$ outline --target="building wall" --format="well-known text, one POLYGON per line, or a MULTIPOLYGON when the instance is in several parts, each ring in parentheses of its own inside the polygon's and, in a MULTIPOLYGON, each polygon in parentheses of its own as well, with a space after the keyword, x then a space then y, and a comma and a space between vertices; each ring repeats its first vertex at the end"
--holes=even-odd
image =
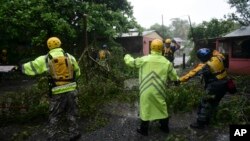
POLYGON ((250 59, 238 58, 232 58, 232 48, 230 48, 229 53, 229 65, 228 72, 234 73, 237 74, 246 74, 250 75, 250 59))
POLYGON ((160 35, 155 32, 152 32, 146 35, 143 36, 149 38, 154 39, 158 39, 163 40, 163 39, 160 35))
POLYGON ((152 38, 144 37, 143 38, 143 54, 146 55, 150 53, 150 46, 151 42, 153 39, 152 38))
POLYGON ((153 39, 158 39, 163 40, 163 39, 160 35, 155 32, 153 32, 144 36, 143 37, 143 54, 145 55, 150 54, 150 45, 153 39))
POLYGON ((142 38, 141 36, 137 36, 135 37, 127 37, 117 38, 116 41, 121 44, 124 49, 125 49, 127 53, 134 54, 143 54, 143 43, 142 38))
POLYGON ((132 36, 120 37, 116 38, 116 42, 120 43, 124 49, 126 49, 127 52, 133 54, 140 55, 140 56, 149 54, 150 52, 150 44, 153 39, 158 39, 162 40, 162 37, 158 34, 156 32, 152 32, 142 36, 132 36))
POLYGON ((229 62, 229 67, 228 72, 234 73, 237 74, 246 74, 250 75, 250 59, 237 59, 231 58, 229 62))
POLYGON ((250 75, 250 59, 248 58, 233 58, 232 55, 232 43, 234 39, 229 39, 231 40, 225 40, 221 42, 223 43, 217 44, 217 49, 221 52, 226 56, 226 59, 228 64, 227 69, 229 73, 238 74, 246 74, 250 75))

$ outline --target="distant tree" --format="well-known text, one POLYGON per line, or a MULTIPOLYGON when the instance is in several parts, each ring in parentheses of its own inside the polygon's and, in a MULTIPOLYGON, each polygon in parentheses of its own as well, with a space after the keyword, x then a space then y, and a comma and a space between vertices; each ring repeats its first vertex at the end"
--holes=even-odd
POLYGON ((179 18, 174 18, 176 19, 173 19, 170 26, 170 30, 173 32, 173 36, 175 37, 179 37, 183 39, 187 39, 189 30, 190 30, 190 25, 188 21, 189 20, 183 20, 179 18))
POLYGON ((150 30, 154 30, 158 32, 163 38, 164 39, 168 37, 172 37, 173 34, 169 27, 168 27, 164 25, 163 26, 157 23, 156 23, 150 27, 150 30))
POLYGON ((150 28, 151 30, 155 30, 159 32, 164 38, 164 39, 167 38, 179 37, 183 39, 187 39, 188 37, 188 33, 190 29, 190 25, 188 21, 186 20, 182 20, 179 18, 175 18, 175 20, 174 18, 169 26, 167 26, 163 25, 163 26, 157 23, 151 26, 150 28))
MULTIPOLYGON (((237 24, 235 23, 231 20, 223 20, 213 19, 208 22, 204 21, 200 24, 196 26, 193 27, 194 39, 197 40, 213 38, 220 37, 228 33, 237 28, 237 24)), ((192 38, 192 34, 193 33, 189 32, 189 38, 192 38)))
POLYGON ((231 6, 232 7, 236 8, 236 13, 232 13, 229 15, 229 19, 230 18, 238 22, 242 25, 248 26, 249 24, 250 26, 250 1, 248 0, 228 0, 228 2, 231 6))

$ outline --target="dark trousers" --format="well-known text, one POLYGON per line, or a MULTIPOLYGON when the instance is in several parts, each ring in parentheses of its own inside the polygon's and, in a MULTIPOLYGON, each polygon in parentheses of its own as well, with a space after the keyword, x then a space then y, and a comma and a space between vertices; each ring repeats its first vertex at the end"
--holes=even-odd
POLYGON ((56 134, 60 131, 57 130, 60 129, 60 128, 58 124, 60 117, 64 114, 65 114, 69 124, 69 131, 70 137, 73 137, 79 134, 78 126, 76 118, 77 116, 78 111, 77 104, 76 96, 77 94, 77 90, 73 91, 60 94, 54 95, 50 98, 49 117, 49 123, 48 132, 49 138, 55 138, 56 134))
MULTIPOLYGON (((168 126, 169 122, 169 118, 163 118, 165 119, 161 119, 159 120, 160 126, 160 128, 164 130, 170 130, 168 129, 169 127, 168 126)), ((145 132, 143 131, 148 132, 149 124, 150 122, 149 121, 145 121, 141 120, 140 128, 143 132, 145 132)))
POLYGON ((207 124, 210 122, 212 116, 215 115, 217 108, 219 104, 219 103, 224 96, 226 94, 227 90, 226 86, 227 80, 220 80, 218 81, 217 81, 207 84, 207 87, 205 88, 206 92, 204 96, 203 96, 199 105, 197 115, 198 115, 197 120, 197 122, 207 124))

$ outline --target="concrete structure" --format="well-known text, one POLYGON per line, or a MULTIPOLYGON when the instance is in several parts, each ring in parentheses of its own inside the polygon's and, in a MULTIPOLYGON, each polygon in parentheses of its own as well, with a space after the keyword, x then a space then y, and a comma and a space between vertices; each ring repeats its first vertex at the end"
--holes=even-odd
POLYGON ((156 31, 152 30, 148 31, 145 31, 140 34, 138 31, 131 31, 128 33, 124 33, 120 35, 120 36, 116 38, 116 41, 122 45, 122 46, 128 53, 140 55, 145 55, 150 53, 150 45, 152 40, 154 39, 158 39, 163 40, 163 39, 156 31))
POLYGON ((250 24, 249 26, 238 29, 222 37, 217 39, 216 44, 216 49, 226 55, 227 59, 227 63, 228 71, 232 73, 239 74, 249 74, 250 76, 250 24))

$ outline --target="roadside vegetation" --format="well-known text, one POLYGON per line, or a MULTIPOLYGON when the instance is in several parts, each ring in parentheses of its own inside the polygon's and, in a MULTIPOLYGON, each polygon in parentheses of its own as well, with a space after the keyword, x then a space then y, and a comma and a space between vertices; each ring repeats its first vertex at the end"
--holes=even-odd
MULTIPOLYGON (((32 60, 39 55, 47 53, 47 48, 45 42, 49 36, 56 35, 62 40, 64 50, 79 58, 83 50, 92 48, 97 51, 104 42, 109 46, 112 56, 109 60, 109 64, 112 69, 109 71, 90 60, 89 56, 92 52, 89 50, 84 56, 81 61, 80 66, 82 74, 78 81, 78 87, 79 93, 78 98, 80 117, 86 119, 93 124, 87 127, 89 132, 106 125, 109 121, 108 117, 102 115, 102 109, 105 104, 113 101, 117 101, 132 104, 138 100, 138 89, 128 91, 124 91, 123 83, 126 79, 139 77, 137 70, 126 67, 123 61, 124 49, 118 44, 113 41, 117 36, 129 31, 131 29, 137 29, 141 33, 143 29, 135 20, 131 4, 127 1, 106 0, 106 1, 89 0, 83 1, 71 1, 65 0, 52 2, 47 0, 42 0, 38 2, 35 0, 12 0, 8 1, 0 1, 0 49, 7 49, 9 54, 9 63, 15 65, 32 60)), ((13 90, 5 92, 0 95, 0 127, 15 125, 20 125, 42 121, 47 121, 48 115, 48 83, 47 76, 43 75, 34 78, 36 82, 17 91, 13 90)), ((249 2, 246 0, 240 2, 236 0, 229 0, 229 4, 237 9, 236 13, 241 15, 230 14, 226 20, 216 19, 197 25, 193 25, 193 34, 190 25, 190 21, 178 19, 174 20, 171 26, 167 27, 157 24, 149 28, 156 30, 164 37, 178 36, 191 41, 202 39, 206 39, 219 37, 234 29, 240 25, 249 25, 249 2)), ((219 106, 217 114, 214 118, 213 125, 219 127, 233 123, 242 124, 249 123, 250 117, 250 104, 249 100, 250 90, 250 76, 229 75, 234 78, 238 88, 238 92, 232 95, 227 94, 219 106)), ((196 109, 204 92, 199 80, 189 81, 191 82, 177 86, 168 83, 167 98, 170 113, 185 113, 190 112, 196 109)), ((13 139, 26 138, 33 129, 28 127, 29 130, 14 135, 13 139)), ((23 76, 14 75, 9 81, 23 76)), ((188 44, 187 47, 193 46, 193 44, 188 44)), ((178 73, 181 75, 183 70, 178 73)))
MULTIPOLYGON (((80 114, 81 118, 87 118, 104 121, 107 120, 99 119, 102 112, 102 107, 108 102, 115 100, 127 103, 135 103, 138 99, 138 89, 124 92, 123 81, 129 78, 137 78, 138 72, 135 70, 125 66, 121 56, 123 53, 122 49, 114 45, 110 50, 113 54, 110 60, 112 67, 112 71, 108 72, 97 64, 94 64, 90 67, 85 65, 84 69, 81 77, 78 81, 79 87, 78 103, 79 103, 80 114), (86 77, 89 77, 88 81, 86 81, 86 77), (85 71, 90 70, 92 71, 85 71)), ((13 92, 13 91, 0 95, 0 125, 3 126, 13 124, 24 123, 34 121, 34 119, 47 119, 48 113, 48 95, 47 97, 48 90, 47 77, 43 76, 36 78, 38 82, 29 87, 25 88, 20 91, 13 92)), ((215 120, 213 124, 226 124, 239 123, 237 124, 249 123, 250 107, 249 99, 250 89, 248 85, 249 84, 250 76, 246 76, 230 75, 236 82, 238 89, 237 94, 231 95, 227 94, 219 107, 218 112, 215 119, 219 119, 219 122, 215 120)), ((187 83, 182 84, 178 86, 175 86, 169 82, 167 91, 168 99, 167 97, 169 111, 170 113, 187 112, 191 112, 197 107, 204 92, 198 77, 187 83)), ((183 72, 179 71, 180 75, 183 72)), ((97 123, 104 124, 94 121, 97 123)))

